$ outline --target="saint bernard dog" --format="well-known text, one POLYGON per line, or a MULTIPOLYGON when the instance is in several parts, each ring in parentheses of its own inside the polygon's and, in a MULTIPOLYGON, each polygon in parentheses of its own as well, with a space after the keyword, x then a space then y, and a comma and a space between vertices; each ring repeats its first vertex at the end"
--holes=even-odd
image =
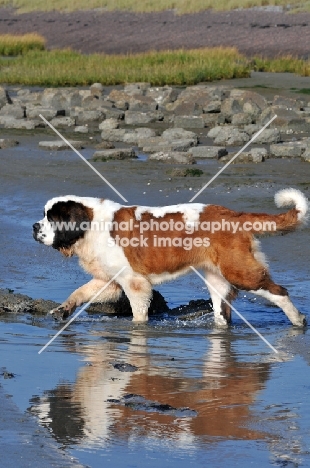
POLYGON ((57 317, 65 318, 82 304, 94 300, 94 302, 117 301, 123 289, 130 302, 134 321, 143 322, 148 321, 148 309, 152 293, 152 286, 190 272, 192 267, 203 270, 210 293, 213 305, 215 324, 219 326, 227 326, 231 318, 230 302, 236 297, 238 290, 244 290, 264 297, 282 309, 294 326, 306 326, 306 318, 293 305, 285 288, 272 281, 263 253, 259 251, 259 243, 254 236, 269 231, 290 231, 307 222, 308 200, 300 191, 289 187, 275 194, 276 207, 293 206, 289 211, 275 215, 239 212, 220 206, 191 203, 160 207, 136 206, 124 206, 106 199, 72 196, 64 196, 51 199, 46 204, 43 219, 32 226, 35 240, 59 250, 64 256, 78 255, 81 266, 94 278, 73 292, 58 308, 51 311, 57 317))

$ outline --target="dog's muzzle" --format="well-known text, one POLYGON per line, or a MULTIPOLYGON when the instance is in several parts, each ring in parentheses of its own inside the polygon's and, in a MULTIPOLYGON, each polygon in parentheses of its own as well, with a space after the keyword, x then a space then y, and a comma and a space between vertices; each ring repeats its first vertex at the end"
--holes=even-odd
POLYGON ((33 236, 36 241, 40 240, 38 239, 38 235, 40 231, 40 225, 39 223, 35 223, 34 225, 33 223, 33 236))

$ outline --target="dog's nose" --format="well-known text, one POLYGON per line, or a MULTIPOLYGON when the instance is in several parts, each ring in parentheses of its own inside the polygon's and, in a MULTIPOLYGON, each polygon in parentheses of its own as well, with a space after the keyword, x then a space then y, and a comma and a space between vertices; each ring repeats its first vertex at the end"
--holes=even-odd
POLYGON ((40 224, 39 223, 35 223, 34 225, 33 223, 33 230, 34 232, 38 232, 40 229, 40 224))

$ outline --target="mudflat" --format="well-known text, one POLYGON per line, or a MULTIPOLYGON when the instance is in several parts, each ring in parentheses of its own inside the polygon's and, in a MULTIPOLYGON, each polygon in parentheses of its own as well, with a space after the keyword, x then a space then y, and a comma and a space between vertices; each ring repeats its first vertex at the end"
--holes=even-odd
POLYGON ((183 49, 220 46, 234 46, 242 53, 250 56, 261 55, 272 57, 285 54, 291 54, 305 58, 309 58, 310 28, 310 13, 291 14, 272 9, 258 9, 236 10, 225 12, 217 12, 209 10, 193 14, 179 15, 172 11, 167 11, 152 13, 138 13, 122 11, 109 12, 96 10, 88 11, 78 11, 70 13, 50 12, 36 12, 17 14, 15 10, 10 8, 1 8, 0 13, 0 34, 20 34, 35 32, 42 34, 46 39, 48 48, 70 48, 86 53, 104 53, 111 54, 134 53, 152 50, 183 49))

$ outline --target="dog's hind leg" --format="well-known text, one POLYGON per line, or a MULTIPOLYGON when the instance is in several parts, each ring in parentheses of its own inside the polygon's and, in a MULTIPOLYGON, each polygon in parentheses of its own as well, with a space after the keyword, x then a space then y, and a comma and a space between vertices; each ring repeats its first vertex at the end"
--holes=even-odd
POLYGON ((250 292, 261 296, 267 299, 276 305, 283 310, 286 315, 293 325, 301 327, 306 326, 306 319, 305 315, 301 314, 293 304, 289 298, 287 290, 281 286, 277 285, 271 279, 264 287, 257 290, 251 290, 250 292))
POLYGON ((231 284, 222 276, 218 273, 213 272, 207 270, 205 274, 206 278, 206 283, 209 290, 212 301, 214 313, 214 318, 216 326, 222 327, 226 327, 231 320, 231 312, 229 304, 230 300, 231 288, 231 284))

